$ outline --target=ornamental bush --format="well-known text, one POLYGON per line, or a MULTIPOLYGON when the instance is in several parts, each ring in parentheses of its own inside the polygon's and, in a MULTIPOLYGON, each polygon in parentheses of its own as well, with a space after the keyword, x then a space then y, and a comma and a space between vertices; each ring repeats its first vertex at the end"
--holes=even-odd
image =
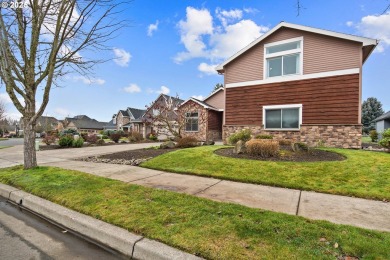
POLYGON ((69 134, 61 136, 58 142, 58 144, 62 147, 71 147, 74 139, 73 135, 69 134))
POLYGON ((98 139, 97 135, 93 134, 94 135, 87 135, 86 138, 82 138, 89 143, 94 144, 96 143, 98 139))
POLYGON ((157 136, 151 133, 148 138, 149 139, 153 141, 157 141, 158 140, 157 136))
POLYGON ((382 133, 382 138, 379 142, 379 144, 385 148, 389 149, 390 151, 390 128, 389 128, 382 133))
POLYGON ((133 131, 129 133, 128 137, 130 142, 138 142, 142 140, 143 140, 143 138, 142 134, 138 133, 140 132, 133 131))
POLYGON ((255 139, 273 139, 273 136, 272 135, 260 134, 258 135, 257 136, 256 134, 255 139))
POLYGON ((84 139, 81 137, 77 138, 79 139, 74 139, 72 143, 72 146, 78 148, 82 147, 84 143, 84 139))
POLYGON ((369 135, 371 139, 372 142, 377 142, 378 140, 378 132, 375 130, 371 130, 369 133, 369 135))
POLYGON ((276 156, 279 154, 279 142, 275 140, 263 139, 253 139, 248 141, 247 141, 245 145, 246 147, 246 152, 249 154, 259 156, 266 158, 276 156))
POLYGON ((55 143, 56 138, 57 137, 53 136, 47 134, 42 140, 42 143, 43 141, 46 145, 50 145, 54 143, 55 143))
POLYGON ((70 135, 78 135, 80 134, 76 131, 78 130, 72 129, 68 129, 61 131, 59 135, 61 136, 70 135))
POLYGON ((186 148, 195 147, 199 145, 199 141, 194 137, 184 137, 180 139, 179 139, 176 145, 176 147, 181 148, 186 148))
POLYGON ((111 133, 111 135, 109 136, 111 140, 115 142, 115 143, 119 143, 118 142, 121 137, 121 134, 119 133, 111 133))
POLYGON ((251 138, 251 130, 247 129, 245 129, 237 133, 231 135, 228 139, 230 144, 234 145, 235 144, 240 140, 244 142, 246 142, 250 140, 251 138))

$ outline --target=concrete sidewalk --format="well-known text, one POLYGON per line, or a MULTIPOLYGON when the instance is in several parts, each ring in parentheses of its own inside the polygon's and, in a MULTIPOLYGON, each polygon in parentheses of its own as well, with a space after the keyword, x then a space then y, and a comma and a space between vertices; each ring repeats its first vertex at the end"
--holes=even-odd
MULTIPOLYGON (((371 229, 390 232, 390 203, 342 196, 273 187, 235 182, 203 177, 171 173, 142 168, 133 166, 85 162, 81 161, 69 161, 70 159, 93 155, 110 153, 120 151, 147 147, 153 144, 140 144, 132 145, 114 146, 119 149, 113 152, 113 148, 102 147, 102 149, 72 149, 72 153, 53 151, 38 152, 39 161, 41 165, 53 166, 80 171, 129 183, 183 193, 218 201, 235 203, 254 208, 258 208, 316 219, 327 220, 334 223, 351 225, 371 229)), ((0 150, 0 167, 4 167, 2 160, 4 158, 3 151, 11 148, 0 150)), ((9 150, 9 157, 13 150, 9 150)))

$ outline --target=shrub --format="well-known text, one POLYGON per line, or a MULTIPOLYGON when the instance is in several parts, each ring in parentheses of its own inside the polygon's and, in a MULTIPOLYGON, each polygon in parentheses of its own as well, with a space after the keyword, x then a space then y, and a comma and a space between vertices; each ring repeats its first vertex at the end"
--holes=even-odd
POLYGON ((119 139, 121 138, 121 134, 119 133, 113 133, 109 136, 110 138, 110 139, 116 143, 118 143, 119 139))
POLYGON ((287 139, 281 139, 283 140, 279 140, 279 145, 285 145, 283 146, 290 145, 292 144, 292 141, 287 139))
POLYGON ((371 130, 369 133, 369 135, 371 139, 372 142, 377 142, 378 140, 378 132, 375 130, 371 130))
POLYGON ((84 139, 81 137, 77 138, 79 139, 74 139, 72 143, 72 146, 78 148, 82 147, 84 143, 84 139))
POLYGON ((61 136, 59 137, 63 136, 68 135, 78 135, 80 134, 76 131, 78 130, 72 129, 68 129, 61 131, 59 135, 61 136))
POLYGON ((258 139, 273 139, 273 136, 272 135, 260 134, 258 135, 256 135, 255 138, 258 139))
POLYGON ((382 138, 379 142, 379 144, 385 148, 389 149, 390 151, 390 128, 386 130, 382 133, 382 138))
POLYGON ((249 129, 245 129, 237 133, 233 134, 229 137, 229 143, 234 145, 235 144, 240 140, 244 142, 246 142, 250 140, 251 138, 251 131, 249 129))
POLYGON ((157 141, 158 140, 157 136, 151 133, 148 137, 148 139, 149 139, 153 141, 157 141))
POLYGON ((186 148, 195 147, 199 145, 199 144, 198 140, 194 137, 185 137, 180 139, 179 139, 176 145, 176 147, 181 148, 186 148))
POLYGON ((130 142, 137 142, 143 140, 143 138, 142 134, 139 133, 139 132, 133 131, 135 132, 130 132, 128 136, 130 142))
POLYGON ((307 144, 302 142, 296 142, 291 145, 293 146, 291 146, 294 152, 305 151, 305 152, 309 151, 309 148, 307 144))
POLYGON ((105 143, 106 142, 102 139, 98 139, 100 140, 97 140, 96 144, 99 145, 104 145, 105 143))
POLYGON ((107 138, 103 138, 105 139, 108 139, 109 136, 117 131, 113 130, 104 130, 102 133, 103 136, 107 136, 107 138))
POLYGON ((102 135, 102 137, 100 138, 104 139, 108 139, 110 138, 106 135, 102 135))
POLYGON ((88 133, 84 132, 85 133, 80 133, 80 135, 85 141, 87 139, 88 135, 88 133))
POLYGON ((82 138, 89 143, 94 144, 96 143, 98 139, 97 135, 93 134, 94 135, 87 135, 86 138, 82 138))
POLYGON ((46 135, 45 138, 42 139, 43 142, 47 145, 49 145, 55 143, 56 137, 54 136, 46 135))
POLYGON ((264 158, 272 157, 273 156, 277 156, 279 152, 279 142, 275 140, 259 139, 254 139, 246 142, 245 147, 246 145, 246 151, 248 154, 260 156, 264 158))
POLYGON ((69 134, 65 135, 64 135, 60 137, 58 144, 62 147, 68 147, 72 146, 72 145, 74 139, 73 135, 69 134))

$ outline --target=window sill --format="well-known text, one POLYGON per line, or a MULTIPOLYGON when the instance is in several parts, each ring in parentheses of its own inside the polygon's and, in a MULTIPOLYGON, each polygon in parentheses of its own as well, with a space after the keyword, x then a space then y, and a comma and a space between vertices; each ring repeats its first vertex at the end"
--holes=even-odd
POLYGON ((298 131, 296 132, 300 131, 300 128, 296 129, 298 128, 291 129, 289 128, 277 129, 271 128, 271 129, 264 128, 265 131, 298 131))
POLYGON ((200 131, 184 131, 187 133, 198 133, 200 131))

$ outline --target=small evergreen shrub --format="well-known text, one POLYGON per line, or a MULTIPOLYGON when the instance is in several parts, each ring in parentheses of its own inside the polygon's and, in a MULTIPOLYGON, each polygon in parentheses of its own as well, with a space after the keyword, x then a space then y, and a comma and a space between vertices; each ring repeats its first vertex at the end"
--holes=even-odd
POLYGON ((253 139, 248 141, 247 141, 245 145, 246 147, 246 152, 249 154, 259 156, 265 158, 276 156, 279 154, 279 142, 275 140, 263 139, 253 139))
POLYGON ((104 138, 102 139, 108 139, 108 137, 112 134, 116 132, 115 130, 104 130, 102 134, 103 136, 107 136, 107 138, 102 137, 104 138))
POLYGON ((148 139, 149 139, 153 141, 157 141, 158 140, 157 136, 151 133, 148 137, 148 139))
POLYGON ((61 136, 59 137, 63 136, 68 135, 78 135, 80 134, 76 131, 78 130, 72 129, 68 129, 61 131, 59 135, 61 136))
POLYGON ((386 129, 382 134, 382 138, 379 142, 379 144, 385 148, 389 149, 390 151, 390 128, 388 129, 386 129))
POLYGON ((42 140, 46 145, 50 145, 54 143, 55 143, 56 137, 54 136, 46 135, 42 140))
POLYGON ((113 133, 109 136, 110 138, 110 139, 116 143, 118 143, 119 139, 121 138, 121 134, 119 133, 113 133))
POLYGON ((296 142, 292 144, 292 148, 294 152, 305 151, 305 152, 309 151, 309 148, 307 144, 302 142, 296 142))
POLYGON ((74 139, 72 143, 72 146, 76 148, 78 148, 82 147, 84 143, 84 139, 81 137, 77 138, 79 139, 74 139))
POLYGON ((233 145, 237 143, 240 140, 244 142, 246 142, 250 140, 251 138, 251 130, 247 129, 245 129, 237 133, 231 135, 228 139, 229 139, 229 143, 233 145))
POLYGON ((102 135, 102 139, 108 139, 110 138, 106 135, 102 135))
POLYGON ((74 139, 73 135, 69 134, 61 136, 58 142, 58 144, 62 147, 71 147, 74 139))
POLYGON ((257 136, 256 134, 255 139, 273 139, 273 136, 272 135, 260 134, 258 135, 257 136))
POLYGON ((377 142, 378 140, 378 132, 375 130, 371 130, 369 133, 369 135, 371 139, 372 142, 377 142))
POLYGON ((180 139, 179 139, 176 145, 176 147, 181 148, 186 148, 195 147, 199 145, 199 141, 196 138, 192 137, 185 137, 180 139))

